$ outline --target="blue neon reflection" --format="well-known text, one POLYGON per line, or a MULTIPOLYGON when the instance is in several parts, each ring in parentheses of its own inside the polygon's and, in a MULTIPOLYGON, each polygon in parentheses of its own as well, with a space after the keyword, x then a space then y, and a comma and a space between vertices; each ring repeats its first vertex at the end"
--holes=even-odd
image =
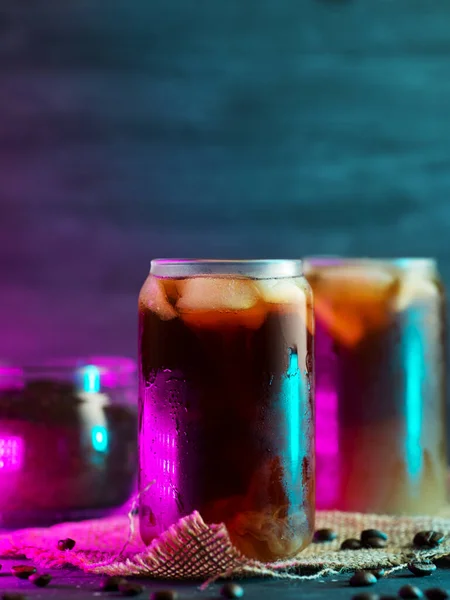
POLYGON ((92 365, 87 365, 81 370, 82 380, 82 387, 84 392, 91 393, 99 393, 101 385, 100 376, 100 371, 96 366, 92 365))
POLYGON ((301 379, 297 353, 291 352, 285 385, 285 395, 287 403, 288 426, 289 434, 288 433, 290 461, 293 474, 298 471, 300 455, 300 442, 301 434, 300 430, 301 388, 301 379))
POLYGON ((108 432, 105 426, 96 426, 92 428, 91 437, 93 449, 99 452, 106 452, 108 448, 108 442, 109 444, 108 436, 108 432))
POLYGON ((307 433, 304 429, 305 425, 302 418, 304 407, 304 395, 306 390, 306 386, 302 379, 301 369, 299 368, 297 351, 289 350, 289 356, 288 367, 281 386, 281 397, 283 405, 283 412, 286 430, 286 448, 285 475, 288 479, 287 483, 286 490, 291 490, 290 495, 294 494, 296 503, 302 502, 302 497, 303 493, 302 486, 297 486, 302 479, 301 473, 304 450, 302 442, 307 433))
POLYGON ((406 459, 408 472, 412 479, 418 480, 421 475, 423 464, 423 457, 421 443, 422 419, 423 421, 422 408, 422 382, 425 374, 424 353, 422 340, 419 332, 420 328, 413 322, 409 322, 406 328, 404 340, 405 376, 405 404, 406 426, 406 459))

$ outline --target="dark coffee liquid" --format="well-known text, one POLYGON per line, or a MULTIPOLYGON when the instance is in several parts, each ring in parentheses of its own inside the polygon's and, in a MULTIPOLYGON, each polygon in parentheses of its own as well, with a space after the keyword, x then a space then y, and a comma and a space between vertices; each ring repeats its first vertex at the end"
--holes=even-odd
POLYGON ((313 429, 313 411, 307 365, 312 355, 312 340, 299 311, 292 305, 260 304, 250 309, 231 312, 197 311, 164 321, 150 310, 140 309, 141 390, 140 394, 140 492, 154 482, 142 495, 140 504, 141 534, 146 543, 179 518, 197 509, 208 523, 225 522, 234 543, 247 555, 266 560, 294 554, 309 542, 313 527, 314 485, 314 465, 312 459, 313 429))

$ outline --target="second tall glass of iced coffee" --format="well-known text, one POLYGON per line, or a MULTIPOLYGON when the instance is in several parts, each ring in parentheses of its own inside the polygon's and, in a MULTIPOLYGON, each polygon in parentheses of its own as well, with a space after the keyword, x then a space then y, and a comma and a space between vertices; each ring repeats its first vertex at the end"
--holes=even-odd
POLYGON ((444 295, 435 262, 429 259, 370 260, 366 259, 316 258, 305 261, 305 271, 313 289, 316 319, 317 481, 317 508, 395 514, 432 514, 445 505, 447 472, 445 403, 445 308, 444 295))

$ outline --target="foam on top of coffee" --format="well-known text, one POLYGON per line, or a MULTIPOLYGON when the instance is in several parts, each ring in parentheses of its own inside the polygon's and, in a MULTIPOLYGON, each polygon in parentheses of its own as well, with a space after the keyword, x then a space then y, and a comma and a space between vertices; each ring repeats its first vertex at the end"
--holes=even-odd
POLYGON ((431 280, 423 278, 419 272, 418 274, 413 273, 407 274, 400 278, 400 289, 394 301, 394 308, 397 312, 401 312, 405 310, 409 307, 415 305, 434 299, 438 301, 440 297, 440 291, 435 282, 431 280))

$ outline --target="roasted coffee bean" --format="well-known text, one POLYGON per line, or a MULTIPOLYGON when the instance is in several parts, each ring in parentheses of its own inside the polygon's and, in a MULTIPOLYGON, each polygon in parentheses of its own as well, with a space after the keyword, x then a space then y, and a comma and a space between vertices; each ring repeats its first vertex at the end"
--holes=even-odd
POLYGON ((431 588, 426 590, 425 591, 425 596, 430 600, 445 600, 449 598, 450 598, 450 597, 449 593, 445 590, 441 588, 431 588))
POLYGON ((355 587, 361 587, 374 585, 378 581, 374 574, 369 571, 360 570, 362 571, 356 571, 349 581, 350 586, 355 587))
POLYGON ((22 579, 28 579, 29 577, 37 572, 36 568, 30 565, 18 565, 16 566, 12 566, 11 569, 12 574, 16 577, 22 579))
POLYGON ((177 600, 178 596, 178 594, 176 590, 166 589, 168 590, 160 590, 155 592, 150 596, 150 600, 177 600))
POLYGON ((325 529, 320 529, 315 531, 313 539, 313 542, 316 543, 329 542, 334 541, 337 537, 337 533, 333 530, 329 528, 323 528, 325 529))
POLYGON ((401 598, 408 600, 415 600, 423 598, 423 594, 420 589, 412 585, 405 585, 399 589, 398 594, 401 598))
POLYGON ((435 563, 438 568, 442 568, 446 569, 450 568, 450 555, 446 555, 434 560, 435 563))
POLYGON ((363 546, 366 548, 385 548, 387 544, 386 540, 383 539, 378 537, 375 537, 371 538, 365 538, 362 542, 363 546))
POLYGON ((26 600, 26 596, 20 593, 11 592, 7 593, 9 592, 2 594, 2 600, 26 600))
POLYGON ((370 571, 374 574, 377 579, 377 580, 383 578, 385 575, 385 569, 381 568, 377 568, 379 569, 371 569, 370 571))
POLYGON ((119 591, 119 585, 122 583, 126 583, 125 579, 119 576, 106 576, 101 580, 100 585, 100 589, 103 591, 108 591, 112 592, 119 591))
POLYGON ((441 544, 446 535, 441 532, 433 531, 422 531, 417 533, 414 537, 413 542, 414 545, 421 548, 432 548, 436 547, 441 544))
POLYGON ((343 541, 340 548, 342 550, 356 550, 361 549, 361 542, 356 539, 350 538, 343 541))
POLYGON ((434 531, 431 537, 431 547, 435 547, 439 545, 443 542, 445 538, 445 533, 434 531))
POLYGON ((387 534, 385 532, 375 529, 362 530, 360 538, 362 543, 364 544, 367 540, 376 538, 384 541, 387 542, 388 538, 387 534))
POLYGON ((59 550, 63 551, 67 550, 71 550, 75 547, 76 541, 70 538, 65 538, 67 539, 59 540, 57 546, 59 550))
POLYGON ((52 579, 51 575, 47 574, 43 574, 35 573, 29 577, 29 581, 31 582, 38 587, 45 587, 49 584, 52 579))
POLYGON ((398 600, 398 596, 394 594, 393 595, 387 594, 389 595, 382 595, 380 598, 380 600, 398 600))
POLYGON ((407 565, 409 570, 413 574, 418 577, 422 577, 431 575, 436 569, 436 566, 431 562, 427 560, 421 561, 417 560, 411 562, 407 565))
POLYGON ((379 595, 374 593, 368 592, 363 592, 352 596, 352 600, 378 600, 380 599, 379 595))
POLYGON ((242 598, 244 595, 244 591, 243 587, 238 584, 234 583, 226 583, 221 589, 221 593, 222 597, 232 600, 242 598))
POLYGON ((123 580, 119 585, 119 589, 120 593, 124 596, 136 596, 142 594, 144 590, 143 586, 139 584, 130 582, 123 580))

